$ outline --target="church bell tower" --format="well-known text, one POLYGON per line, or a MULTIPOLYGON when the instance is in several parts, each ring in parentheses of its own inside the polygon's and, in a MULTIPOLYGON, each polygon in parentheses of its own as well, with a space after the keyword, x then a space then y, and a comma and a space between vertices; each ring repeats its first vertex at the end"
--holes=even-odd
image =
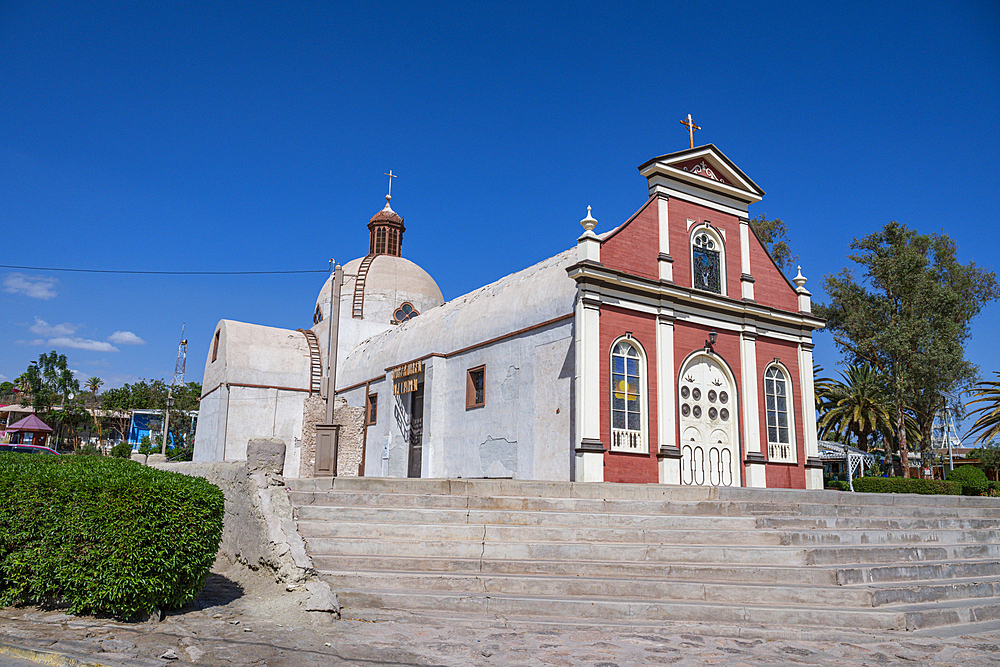
POLYGON ((401 258, 402 235, 405 230, 403 218, 390 208, 391 194, 391 180, 395 175, 390 172, 386 174, 389 178, 389 191, 386 197, 386 205, 370 219, 368 226, 370 233, 369 256, 382 255, 389 255, 401 258))

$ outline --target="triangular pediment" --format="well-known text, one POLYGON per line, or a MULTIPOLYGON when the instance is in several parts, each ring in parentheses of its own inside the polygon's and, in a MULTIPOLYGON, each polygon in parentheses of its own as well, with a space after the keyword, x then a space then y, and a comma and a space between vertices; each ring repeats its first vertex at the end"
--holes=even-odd
POLYGON ((648 178, 659 176, 683 182, 698 188, 713 190, 749 202, 759 201, 765 193, 755 183, 713 144, 710 144, 658 157, 648 161, 639 167, 640 172, 648 178))

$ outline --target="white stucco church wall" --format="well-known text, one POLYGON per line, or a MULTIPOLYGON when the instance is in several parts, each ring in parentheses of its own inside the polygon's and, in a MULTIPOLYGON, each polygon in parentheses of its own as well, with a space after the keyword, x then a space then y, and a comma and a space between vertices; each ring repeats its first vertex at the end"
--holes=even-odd
POLYGON ((523 479, 570 480, 572 459, 565 445, 572 436, 572 383, 573 305, 577 288, 565 271, 577 256, 573 249, 422 314, 357 346, 338 370, 338 393, 352 405, 364 405, 367 395, 378 401, 375 423, 368 426, 365 475, 416 475, 410 468, 411 457, 419 455, 421 477, 509 477, 523 479), (420 446, 411 447, 414 391, 401 392, 391 370, 374 377, 371 371, 391 368, 422 359, 422 371, 406 377, 415 382, 423 401, 420 446), (481 406, 467 407, 467 376, 471 369, 482 369, 485 380, 485 400, 481 406))

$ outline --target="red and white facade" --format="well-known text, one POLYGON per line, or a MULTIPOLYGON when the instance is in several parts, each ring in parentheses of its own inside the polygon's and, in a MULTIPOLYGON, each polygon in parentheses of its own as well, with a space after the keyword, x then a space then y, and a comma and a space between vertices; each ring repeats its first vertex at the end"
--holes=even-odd
POLYGON ((801 488, 822 488, 822 465, 818 458, 814 405, 812 335, 824 322, 811 314, 810 297, 801 274, 789 283, 750 228, 748 206, 761 200, 764 192, 712 144, 654 158, 638 168, 648 180, 649 198, 629 220, 611 232, 598 236, 588 215, 569 276, 576 281, 575 336, 575 480, 593 481, 801 488))

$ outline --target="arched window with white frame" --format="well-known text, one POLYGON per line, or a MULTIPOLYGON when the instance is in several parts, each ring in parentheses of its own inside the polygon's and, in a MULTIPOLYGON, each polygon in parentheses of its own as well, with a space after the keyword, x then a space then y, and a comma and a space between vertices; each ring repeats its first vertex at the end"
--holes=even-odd
POLYGON ((695 227, 691 237, 692 288, 700 290, 725 295, 726 291, 725 280, 725 250, 724 241, 718 231, 707 222, 695 227))
POLYGON ((768 461, 795 463, 796 459, 796 450, 794 438, 794 429, 791 394, 792 386, 787 373, 781 365, 774 363, 767 367, 764 374, 764 388, 768 457, 768 461))
POLYGON ((611 451, 648 453, 646 432, 647 414, 646 377, 646 365, 645 354, 638 342, 627 336, 614 341, 611 351, 611 451))

